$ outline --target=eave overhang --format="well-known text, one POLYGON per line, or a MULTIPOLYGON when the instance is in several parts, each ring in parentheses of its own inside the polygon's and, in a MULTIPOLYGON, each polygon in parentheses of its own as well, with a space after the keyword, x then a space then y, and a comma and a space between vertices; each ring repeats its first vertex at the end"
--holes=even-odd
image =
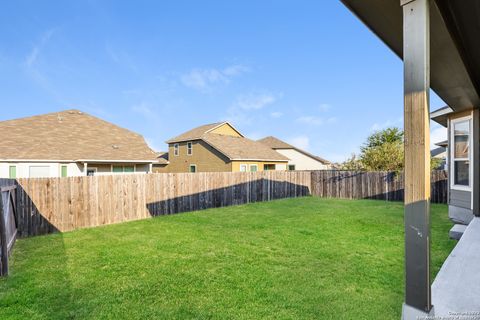
MULTIPOLYGON (((433 0, 431 4, 430 26, 431 82, 431 88, 456 112, 480 107, 480 42, 478 38, 480 34, 480 0, 433 0)), ((351 11, 399 57, 403 58, 403 14, 400 0, 341 0, 351 11)))

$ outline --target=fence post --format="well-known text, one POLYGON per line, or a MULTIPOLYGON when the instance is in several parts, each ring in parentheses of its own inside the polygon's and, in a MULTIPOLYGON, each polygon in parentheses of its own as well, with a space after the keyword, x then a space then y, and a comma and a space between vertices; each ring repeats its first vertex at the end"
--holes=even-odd
POLYGON ((8 274, 8 252, 6 234, 5 216, 3 206, 3 194, 4 193, 0 192, 0 251, 1 255, 0 268, 0 276, 4 276, 8 274))

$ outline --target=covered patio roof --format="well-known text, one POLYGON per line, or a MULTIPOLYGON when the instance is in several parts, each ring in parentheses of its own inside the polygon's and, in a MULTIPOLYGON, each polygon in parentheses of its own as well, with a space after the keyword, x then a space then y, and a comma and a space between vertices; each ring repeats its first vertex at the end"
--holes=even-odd
MULTIPOLYGON (((449 106, 432 113, 432 119, 444 125, 448 113, 480 108, 480 7, 480 0, 341 0, 359 19, 404 61, 404 99, 405 163, 404 173, 405 181, 405 301, 402 311, 402 319, 417 319, 429 316, 448 316, 453 312, 480 311, 480 303, 471 287, 480 288, 480 277, 464 275, 463 266, 478 266, 478 256, 468 248, 479 248, 478 223, 467 230, 477 236, 467 236, 462 241, 439 273, 434 283, 433 302, 430 282, 430 161, 429 142, 430 138, 429 121, 429 90, 433 89, 449 106), (459 274, 468 278, 463 281, 457 280, 459 274)), ((478 159, 473 157, 474 175, 478 174, 478 159)), ((474 126, 473 137, 478 142, 478 131, 474 126)), ((478 206, 478 201, 474 199, 471 206, 478 206)), ((473 180, 473 191, 479 185, 473 180)))
MULTIPOLYGON (((480 1, 474 0, 433 0, 430 7, 430 65, 431 87, 455 112, 480 107, 480 43, 479 39, 480 33, 480 1)), ((403 13, 401 4, 410 2, 410 0, 340 0, 396 54, 403 59, 403 13)))

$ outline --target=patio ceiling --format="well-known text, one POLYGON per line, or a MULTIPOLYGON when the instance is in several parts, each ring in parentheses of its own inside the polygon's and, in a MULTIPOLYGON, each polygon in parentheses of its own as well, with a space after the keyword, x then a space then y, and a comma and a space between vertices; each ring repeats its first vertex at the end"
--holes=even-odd
MULTIPOLYGON (((479 39, 480 33, 480 0, 433 0, 431 4, 430 13, 430 33, 431 77, 431 87, 455 112, 474 108, 480 108, 480 43, 479 39)), ((409 0, 341 0, 351 11, 402 59, 403 53, 403 14, 401 2, 409 3, 409 0)))

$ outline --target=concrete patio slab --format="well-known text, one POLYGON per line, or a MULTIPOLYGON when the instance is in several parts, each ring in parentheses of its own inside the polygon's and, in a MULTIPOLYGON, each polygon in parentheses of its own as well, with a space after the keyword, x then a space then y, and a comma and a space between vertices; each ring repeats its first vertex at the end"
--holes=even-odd
POLYGON ((475 314, 480 318, 480 286, 480 272, 477 271, 480 264, 480 218, 476 217, 472 221, 467 227, 458 243, 444 263, 435 280, 432 286, 432 301, 435 308, 435 316, 459 316, 459 320, 464 316, 475 314))

